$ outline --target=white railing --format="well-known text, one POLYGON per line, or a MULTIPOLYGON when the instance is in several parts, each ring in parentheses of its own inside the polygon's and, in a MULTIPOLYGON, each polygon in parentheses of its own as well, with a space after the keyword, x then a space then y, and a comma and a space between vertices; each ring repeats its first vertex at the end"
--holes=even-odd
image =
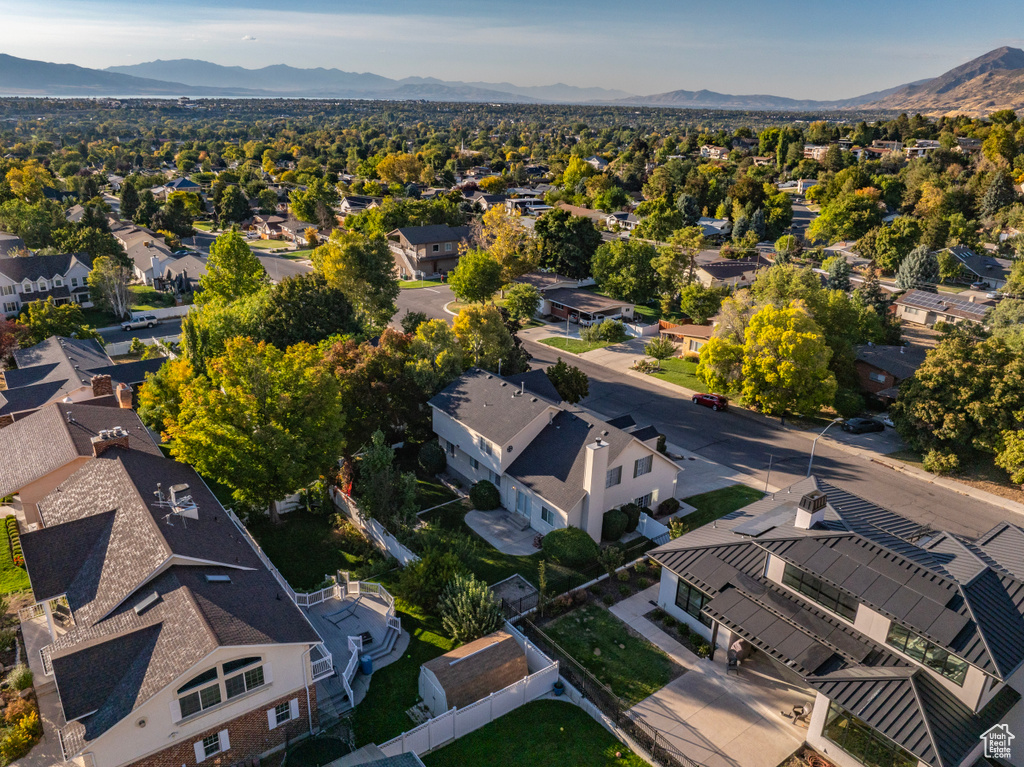
POLYGON ((311 659, 311 680, 315 682, 333 675, 333 656, 327 649, 325 645, 321 643, 313 649, 319 653, 321 657, 315 660, 311 659))
POLYGON ((401 621, 399 617, 395 615, 389 615, 387 621, 387 625, 388 629, 392 629, 396 630, 400 634, 402 630, 401 627, 401 621))
POLYGON ((670 528, 650 517, 646 512, 641 512, 640 519, 637 529, 643 536, 660 545, 670 540, 670 528))
POLYGON ((42 601, 18 610, 18 618, 20 623, 25 623, 45 615, 45 613, 42 601))
POLYGON ((296 605, 303 607, 307 607, 315 605, 332 598, 342 598, 341 589, 336 583, 332 583, 331 585, 315 592, 309 593, 295 592, 294 598, 296 605))
POLYGON ((53 676, 51 656, 52 645, 46 645, 41 647, 39 651, 41 663, 46 676, 53 676))
POLYGON ((261 561, 269 570, 288 595, 291 600, 297 604, 298 602, 296 593, 266 555, 256 540, 254 539, 245 526, 238 518, 231 509, 226 509, 229 518, 243 535, 247 540, 261 561))
POLYGON ((388 555, 398 560, 402 566, 418 561, 419 557, 396 539, 381 523, 374 519, 365 518, 354 500, 340 491, 337 487, 331 487, 331 496, 337 508, 346 514, 350 521, 372 542, 388 555))
POLYGON ((342 676, 342 683, 348 697, 349 705, 355 707, 355 699, 353 691, 351 687, 351 681, 354 677, 356 672, 362 647, 362 638, 351 635, 348 639, 348 645, 350 652, 350 658, 342 676))
POLYGON ((462 709, 454 708, 379 746, 384 755, 390 757, 411 751, 419 755, 431 750, 480 728, 509 712, 548 693, 559 676, 557 662, 551 662, 548 666, 462 709))

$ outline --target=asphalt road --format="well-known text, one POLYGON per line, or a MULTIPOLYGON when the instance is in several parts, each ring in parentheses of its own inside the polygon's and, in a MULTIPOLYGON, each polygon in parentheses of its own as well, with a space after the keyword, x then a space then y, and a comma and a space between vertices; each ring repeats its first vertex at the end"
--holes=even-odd
POLYGON ((137 337, 141 339, 181 335, 181 318, 168 318, 151 328, 143 328, 131 331, 122 331, 120 327, 110 328, 103 328, 99 330, 107 344, 129 341, 137 337))
MULTIPOLYGON (((782 488, 806 475, 811 443, 805 436, 762 420, 736 413, 718 412, 692 404, 688 398, 674 395, 660 386, 576 358, 570 363, 582 369, 590 377, 590 395, 581 404, 611 418, 628 412, 638 423, 656 425, 671 443, 751 476, 753 486, 765 483, 771 456, 770 484, 782 488)), ((815 474, 848 491, 928 526, 972 537, 980 535, 1011 514, 1005 510, 912 477, 827 445, 819 440, 814 459, 815 474)), ((557 360, 558 350, 527 340, 524 345, 533 356, 533 367, 546 367, 557 360)), ((841 437, 853 441, 872 436, 841 437)))
POLYGON ((445 312, 443 308, 446 304, 454 300, 454 296, 449 285, 439 283, 436 287, 430 287, 407 289, 402 289, 396 302, 398 310, 391 322, 393 327, 399 328, 401 318, 408 312, 424 312, 429 319, 443 319, 450 323, 453 317, 445 312))

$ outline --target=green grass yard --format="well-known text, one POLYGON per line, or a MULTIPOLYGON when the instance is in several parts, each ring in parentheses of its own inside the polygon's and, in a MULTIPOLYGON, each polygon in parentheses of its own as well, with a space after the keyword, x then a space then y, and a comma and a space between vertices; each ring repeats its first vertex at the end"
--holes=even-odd
POLYGON ((706 391, 706 386, 696 374, 697 362, 675 357, 661 361, 660 365, 661 371, 651 374, 655 377, 681 387, 691 390, 701 392, 706 391))
POLYGON ((539 765, 557 765, 561 767, 648 767, 647 762, 636 756, 583 710, 571 704, 553 700, 538 700, 518 708, 489 724, 422 758, 426 767, 448 767, 452 765, 471 765, 475 767, 535 767, 539 765))
POLYGON ((436 287, 445 284, 438 280, 403 280, 399 282, 400 289, 414 289, 430 287, 436 287))
POLYGON ((761 492, 740 483, 684 499, 684 502, 696 508, 694 512, 681 518, 688 531, 698 528, 752 503, 760 499, 765 495, 761 492))
POLYGON ((133 294, 133 312, 144 311, 174 306, 175 302, 172 294, 160 292, 149 286, 145 285, 133 285, 129 288, 133 294))
POLYGON ((672 661, 665 653, 646 640, 630 632, 625 624, 605 609, 596 605, 587 605, 576 609, 556 619, 542 629, 567 652, 629 705, 633 705, 651 695, 681 673, 683 669, 672 661))
POLYGON ((574 354, 580 354, 609 346, 611 342, 603 341, 589 343, 579 339, 556 336, 542 339, 538 342, 566 352, 574 354))
POLYGON ((16 566, 13 561, 7 535, 6 528, 0 531, 0 594, 7 594, 24 591, 30 589, 29 577, 25 568, 16 566))

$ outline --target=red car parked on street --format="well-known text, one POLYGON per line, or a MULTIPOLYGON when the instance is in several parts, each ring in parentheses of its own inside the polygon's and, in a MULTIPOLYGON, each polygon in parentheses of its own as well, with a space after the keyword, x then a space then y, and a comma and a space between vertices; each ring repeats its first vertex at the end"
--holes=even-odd
POLYGON ((703 393, 693 395, 692 402, 696 404, 711 408, 716 411, 728 409, 728 402, 727 398, 720 395, 703 393))

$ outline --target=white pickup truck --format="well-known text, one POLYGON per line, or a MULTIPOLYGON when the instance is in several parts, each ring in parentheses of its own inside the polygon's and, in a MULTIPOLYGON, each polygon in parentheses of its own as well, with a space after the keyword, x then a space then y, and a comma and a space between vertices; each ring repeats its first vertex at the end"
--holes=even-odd
POLYGON ((133 318, 121 324, 121 329, 125 331, 135 330, 145 328, 153 327, 160 323, 160 319, 153 315, 143 315, 133 318))

